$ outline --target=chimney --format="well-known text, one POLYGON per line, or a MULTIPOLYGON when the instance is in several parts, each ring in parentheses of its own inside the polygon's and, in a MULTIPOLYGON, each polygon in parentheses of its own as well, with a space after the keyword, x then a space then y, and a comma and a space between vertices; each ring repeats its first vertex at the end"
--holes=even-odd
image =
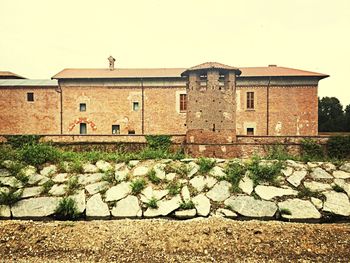
POLYGON ((115 59, 111 56, 110 55, 108 59, 109 63, 109 70, 112 70, 110 71, 114 70, 114 65, 115 59))

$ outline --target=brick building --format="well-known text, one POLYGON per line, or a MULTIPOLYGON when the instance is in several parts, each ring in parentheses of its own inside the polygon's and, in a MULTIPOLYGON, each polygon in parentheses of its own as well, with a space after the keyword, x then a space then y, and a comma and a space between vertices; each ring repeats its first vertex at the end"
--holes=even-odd
POLYGON ((183 134, 198 129, 199 125, 203 126, 202 131, 212 131, 225 133, 224 140, 231 136, 233 142, 236 135, 265 135, 270 136, 287 135, 317 135, 318 131, 317 89, 319 81, 329 75, 271 65, 267 67, 231 67, 217 63, 205 63, 188 70, 183 68, 137 69, 108 68, 104 69, 65 69, 54 76, 52 80, 0 79, 0 134, 82 134, 101 135, 124 134, 183 134), (191 95, 190 85, 197 85, 198 92, 191 95), (193 121, 203 120, 194 125, 189 122, 189 118, 193 121), (195 103, 206 107, 196 108, 195 103), (210 90, 205 93, 199 91, 202 89, 210 90), (185 113, 192 108, 191 112, 185 113))

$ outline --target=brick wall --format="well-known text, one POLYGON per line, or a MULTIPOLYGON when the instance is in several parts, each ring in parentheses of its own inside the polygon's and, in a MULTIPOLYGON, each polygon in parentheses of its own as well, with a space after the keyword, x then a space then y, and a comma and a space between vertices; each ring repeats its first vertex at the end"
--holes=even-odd
POLYGON ((267 86, 259 86, 255 87, 238 87, 236 99, 237 107, 237 135, 246 135, 247 128, 254 128, 254 135, 262 136, 263 135, 277 136, 300 135, 314 136, 318 134, 318 111, 317 86, 274 86, 270 87, 267 93, 267 86), (247 92, 254 92, 255 100, 255 106, 254 110, 247 110, 246 106, 247 102, 247 92), (267 96, 269 99, 269 107, 267 111, 267 96), (269 131, 267 134, 267 128, 269 131))
POLYGON ((120 125, 120 134, 128 134, 128 131, 134 130, 136 134, 142 134, 142 110, 144 110, 144 134, 180 134, 185 132, 185 121, 186 115, 177 111, 177 101, 181 92, 185 92, 185 88, 177 87, 167 87, 163 88, 155 87, 148 87, 144 89, 144 109, 142 109, 142 91, 141 87, 108 87, 100 86, 76 87, 62 86, 63 92, 63 106, 64 110, 63 119, 63 130, 64 134, 79 134, 79 126, 81 121, 87 123, 88 134, 112 134, 112 125, 120 125), (79 109, 80 103, 86 103, 86 111, 82 113, 79 109), (133 110, 133 102, 139 102, 139 109, 136 111, 133 110))
POLYGON ((20 87, 22 88, 14 87, 0 87, 0 134, 58 134, 60 131, 60 96, 56 89, 51 87, 20 87), (34 101, 32 102, 27 101, 27 92, 34 92, 34 101))

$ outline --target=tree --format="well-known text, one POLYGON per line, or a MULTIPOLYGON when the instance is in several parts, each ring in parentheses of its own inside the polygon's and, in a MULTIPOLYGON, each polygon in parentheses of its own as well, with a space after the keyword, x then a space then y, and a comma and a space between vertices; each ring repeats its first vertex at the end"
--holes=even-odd
POLYGON ((346 106, 345 110, 345 114, 344 119, 345 117, 345 127, 344 131, 350 132, 350 104, 346 106))
POLYGON ((345 131, 346 127, 345 120, 345 115, 343 111, 343 107, 338 99, 334 97, 324 97, 321 99, 319 99, 318 113, 319 115, 319 131, 322 132, 338 132, 345 131))

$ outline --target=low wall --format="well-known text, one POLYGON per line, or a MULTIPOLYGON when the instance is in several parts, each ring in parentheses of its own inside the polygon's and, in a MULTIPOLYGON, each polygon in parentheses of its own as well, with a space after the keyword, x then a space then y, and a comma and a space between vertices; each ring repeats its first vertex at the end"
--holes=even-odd
MULTIPOLYGON (((300 154, 301 148, 301 141, 306 138, 312 139, 324 147, 331 136, 237 136, 237 140, 235 143, 219 144, 185 144, 185 135, 178 134, 176 135, 169 135, 173 143, 172 149, 177 150, 184 146, 187 154, 196 157, 201 156, 227 158, 242 157, 249 157, 255 154, 264 156, 276 146, 281 147, 290 154, 296 155, 300 154)), ((146 135, 44 135, 40 140, 44 142, 51 142, 61 148, 77 151, 102 150, 103 151, 116 151, 116 150, 129 152, 141 150, 147 146, 146 135)), ((5 136, 0 136, 0 142, 6 142, 5 136)))

